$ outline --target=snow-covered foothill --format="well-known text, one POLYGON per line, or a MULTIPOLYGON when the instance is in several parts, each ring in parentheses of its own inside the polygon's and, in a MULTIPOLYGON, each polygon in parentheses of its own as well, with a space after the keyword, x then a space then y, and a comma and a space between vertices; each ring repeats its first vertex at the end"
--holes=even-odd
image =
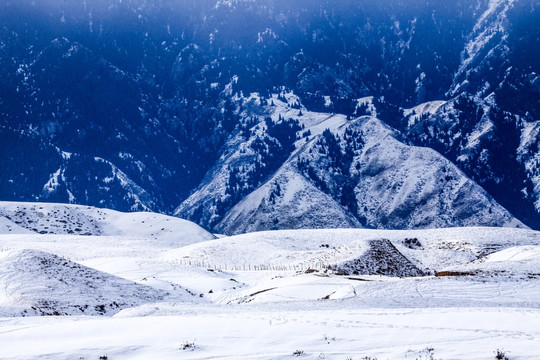
POLYGON ((0 253, 0 283, 1 295, 0 312, 8 315, 12 312, 17 312, 20 316, 37 315, 96 315, 113 314, 124 308, 161 300, 165 297, 166 293, 147 286, 138 284, 79 264, 55 255, 35 250, 14 250, 0 253))
POLYGON ((150 212, 137 212, 127 213, 87 206, 64 204, 42 203, 0 202, 0 215, 21 227, 41 234, 72 235, 115 236, 170 242, 175 241, 179 246, 215 238, 213 235, 192 222, 178 218, 150 212))
POLYGON ((330 229, 320 229, 286 230, 257 232, 222 238, 167 251, 163 256, 164 260, 190 264, 194 264, 226 270, 277 269, 291 270, 324 269, 331 265, 342 264, 358 258, 372 248, 381 249, 380 243, 373 246, 371 242, 386 239, 409 261, 421 270, 428 272, 439 271, 448 266, 464 264, 496 251, 518 245, 540 245, 540 234, 536 231, 524 229, 477 227, 454 228, 419 230, 330 229))
POLYGON ((511 278, 520 277, 532 279, 540 278, 540 245, 522 245, 508 248, 492 253, 466 264, 445 268, 440 274, 460 274, 466 276, 472 275, 486 277, 497 277, 497 281, 501 281, 501 278, 511 278))

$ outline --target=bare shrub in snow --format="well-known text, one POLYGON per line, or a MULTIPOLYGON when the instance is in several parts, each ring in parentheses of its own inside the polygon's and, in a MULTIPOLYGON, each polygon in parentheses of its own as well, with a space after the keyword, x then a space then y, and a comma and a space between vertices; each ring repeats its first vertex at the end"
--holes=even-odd
POLYGON ((432 347, 426 347, 426 348, 419 352, 418 353, 418 357, 416 357, 416 360, 437 360, 435 357, 434 348, 432 347))
POLYGON ((330 342, 332 342, 336 341, 336 337, 330 337, 326 334, 323 334, 323 338, 326 343, 330 344, 330 342))
POLYGON ((498 360, 508 360, 510 359, 506 356, 506 352, 504 350, 498 349, 495 352, 495 358, 498 360))
POLYGON ((188 351, 194 351, 197 347, 197 345, 193 342, 185 341, 180 347, 181 350, 188 351))

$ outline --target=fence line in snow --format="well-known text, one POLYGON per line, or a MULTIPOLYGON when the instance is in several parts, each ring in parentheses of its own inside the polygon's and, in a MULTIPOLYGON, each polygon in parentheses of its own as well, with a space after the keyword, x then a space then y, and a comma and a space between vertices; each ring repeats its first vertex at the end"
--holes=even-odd
POLYGON ((327 270, 331 268, 330 264, 322 262, 309 262, 293 264, 257 264, 257 265, 246 263, 241 265, 237 264, 229 264, 225 263, 219 264, 193 260, 191 259, 178 259, 173 261, 180 265, 186 265, 199 267, 217 271, 306 271, 311 269, 316 270, 327 270))

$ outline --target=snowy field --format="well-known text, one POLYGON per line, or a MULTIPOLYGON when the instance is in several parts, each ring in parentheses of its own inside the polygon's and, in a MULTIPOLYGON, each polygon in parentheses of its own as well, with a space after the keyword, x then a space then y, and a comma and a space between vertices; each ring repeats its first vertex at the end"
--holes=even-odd
POLYGON ((125 214, 113 211, 79 206, 0 202, 0 359, 335 359, 496 359, 498 349, 509 359, 539 359, 540 353, 540 233, 532 230, 504 228, 467 228, 389 231, 356 229, 273 231, 218 238, 192 223, 172 217, 148 213, 125 214))

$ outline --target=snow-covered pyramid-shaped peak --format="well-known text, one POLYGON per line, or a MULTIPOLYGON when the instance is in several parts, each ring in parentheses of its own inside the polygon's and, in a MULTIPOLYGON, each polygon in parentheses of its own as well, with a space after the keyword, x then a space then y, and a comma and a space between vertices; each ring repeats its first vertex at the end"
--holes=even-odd
MULTIPOLYGON (((489 226, 526 227, 450 161, 432 149, 410 145, 402 141, 398 133, 378 118, 365 116, 347 121, 344 116, 339 122, 331 116, 319 124, 307 129, 313 129, 311 136, 296 141, 297 147, 285 163, 269 176, 268 180, 232 206, 213 227, 216 232, 232 235, 255 231, 302 228, 336 228, 361 227, 387 229, 409 229, 438 228, 456 226, 489 226), (325 128, 319 135, 313 135, 325 128)), ((179 209, 179 214, 194 219, 195 209, 216 209, 205 203, 215 196, 216 185, 201 189, 184 203, 189 206, 191 213, 184 206, 179 209)), ((231 175, 231 167, 223 165, 220 175, 213 178, 210 183, 216 183, 216 179, 236 178, 244 176, 231 175)), ((306 111, 304 117, 316 117, 315 113, 306 111)), ((226 190, 223 198, 232 199, 226 190)), ((247 166, 244 158, 243 169, 247 166)))
POLYGON ((35 250, 25 249, 0 253, 0 310, 1 315, 75 315, 79 314, 90 315, 98 315, 113 314, 125 308, 161 300, 167 293, 149 287, 84 266, 53 254, 35 250))

